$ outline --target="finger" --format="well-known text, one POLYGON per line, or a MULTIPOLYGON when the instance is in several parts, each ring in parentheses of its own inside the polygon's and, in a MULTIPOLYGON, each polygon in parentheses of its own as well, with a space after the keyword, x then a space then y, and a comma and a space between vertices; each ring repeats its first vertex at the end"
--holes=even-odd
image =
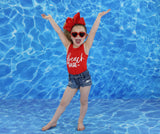
POLYGON ((105 11, 105 15, 106 14, 112 9, 107 9, 109 10, 105 11))
POLYGON ((41 14, 41 15, 43 18, 47 16, 45 14, 41 14))

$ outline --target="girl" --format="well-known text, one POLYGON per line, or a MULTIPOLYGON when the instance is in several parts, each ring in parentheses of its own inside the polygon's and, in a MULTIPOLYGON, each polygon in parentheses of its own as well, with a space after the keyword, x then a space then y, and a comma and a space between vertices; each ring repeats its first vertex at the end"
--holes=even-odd
POLYGON ((97 17, 88 36, 87 33, 84 18, 80 18, 80 13, 78 13, 72 18, 68 17, 64 26, 64 33, 59 27, 54 20, 51 15, 46 16, 45 14, 40 15, 45 19, 49 20, 49 21, 54 29, 58 34, 62 42, 66 49, 67 53, 67 67, 69 75, 69 82, 64 93, 59 106, 58 107, 52 119, 47 125, 42 128, 42 132, 56 126, 58 120, 61 115, 65 110, 65 109, 70 102, 73 97, 76 93, 79 88, 80 90, 80 103, 81 101, 80 113, 77 130, 81 131, 85 129, 84 123, 83 125, 83 120, 87 111, 88 105, 88 97, 92 83, 91 80, 89 73, 87 69, 87 60, 90 48, 91 48, 95 35, 100 23, 101 17, 108 13, 110 9, 109 10, 99 13, 97 17), (84 40, 88 37, 86 41, 85 43, 84 40))

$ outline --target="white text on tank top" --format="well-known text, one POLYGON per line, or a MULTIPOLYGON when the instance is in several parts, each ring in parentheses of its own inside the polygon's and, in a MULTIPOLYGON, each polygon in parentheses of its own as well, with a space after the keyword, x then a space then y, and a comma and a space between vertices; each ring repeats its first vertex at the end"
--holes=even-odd
POLYGON ((75 56, 77 57, 71 57, 71 53, 69 53, 67 59, 67 63, 69 66, 70 67, 75 67, 75 68, 81 65, 78 63, 82 62, 84 58, 83 59, 83 54, 82 52, 80 57, 75 56))

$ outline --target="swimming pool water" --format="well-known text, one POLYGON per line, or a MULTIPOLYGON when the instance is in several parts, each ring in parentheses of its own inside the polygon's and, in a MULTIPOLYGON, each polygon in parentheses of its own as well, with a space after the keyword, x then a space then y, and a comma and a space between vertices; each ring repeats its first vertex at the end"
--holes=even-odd
MULTIPOLYGON (((88 68, 92 76, 93 84, 90 96, 92 98, 159 98, 160 94, 160 43, 160 13, 159 15, 160 4, 160 0, 114 0, 110 1, 102 0, 87 1, 59 0, 54 1, 48 0, 44 1, 40 0, 1 0, 0 3, 0 66, 0 99, 60 99, 65 89, 68 82, 68 77, 66 65, 66 52, 58 36, 49 23, 49 22, 41 18, 41 13, 51 14, 60 27, 62 28, 66 18, 69 16, 71 17, 79 11, 85 19, 87 28, 89 32, 99 12, 109 9, 112 11, 102 18, 101 22, 94 41, 93 46, 90 51, 88 62, 88 68)), ((77 93, 76 98, 80 97, 77 93)))
POLYGON ((17 101, 5 100, 0 101, 1 110, 0 111, 1 118, 0 119, 0 133, 3 134, 160 134, 160 99, 145 100, 139 99, 121 100, 123 99, 111 99, 107 100, 103 99, 93 99, 89 100, 89 107, 86 116, 84 120, 84 124, 86 128, 85 130, 81 132, 76 130, 79 114, 80 107, 79 100, 73 99, 70 104, 60 118, 57 124, 57 127, 44 132, 41 131, 41 128, 49 122, 53 115, 60 101, 58 100, 21 100, 17 101))
POLYGON ((0 134, 39 134, 43 133, 48 134, 76 134, 80 133, 85 134, 160 134, 160 41, 160 0, 102 0, 37 0, 1 0, 0 3, 0 134), (102 18, 101 22, 88 58, 88 66, 92 79, 93 83, 89 97, 89 107, 84 122, 86 127, 85 131, 81 132, 76 131, 77 121, 79 116, 80 102, 79 104, 80 93, 78 92, 58 122, 57 127, 45 132, 41 132, 41 127, 48 123, 52 117, 59 103, 68 82, 68 76, 66 64, 66 52, 58 36, 49 23, 41 17, 41 13, 51 14, 60 27, 62 28, 67 17, 71 17, 78 12, 85 18, 88 34, 99 12, 103 11, 111 8, 111 12, 102 18))

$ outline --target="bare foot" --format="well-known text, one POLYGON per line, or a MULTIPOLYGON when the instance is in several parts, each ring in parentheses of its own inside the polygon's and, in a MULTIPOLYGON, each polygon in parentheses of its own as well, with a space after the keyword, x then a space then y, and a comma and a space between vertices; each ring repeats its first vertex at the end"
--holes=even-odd
POLYGON ((84 127, 83 123, 78 123, 78 127, 77 130, 79 131, 83 131, 85 129, 85 125, 84 127))
POLYGON ((51 128, 56 127, 57 123, 51 122, 50 121, 47 125, 42 128, 42 131, 45 131, 51 128))

